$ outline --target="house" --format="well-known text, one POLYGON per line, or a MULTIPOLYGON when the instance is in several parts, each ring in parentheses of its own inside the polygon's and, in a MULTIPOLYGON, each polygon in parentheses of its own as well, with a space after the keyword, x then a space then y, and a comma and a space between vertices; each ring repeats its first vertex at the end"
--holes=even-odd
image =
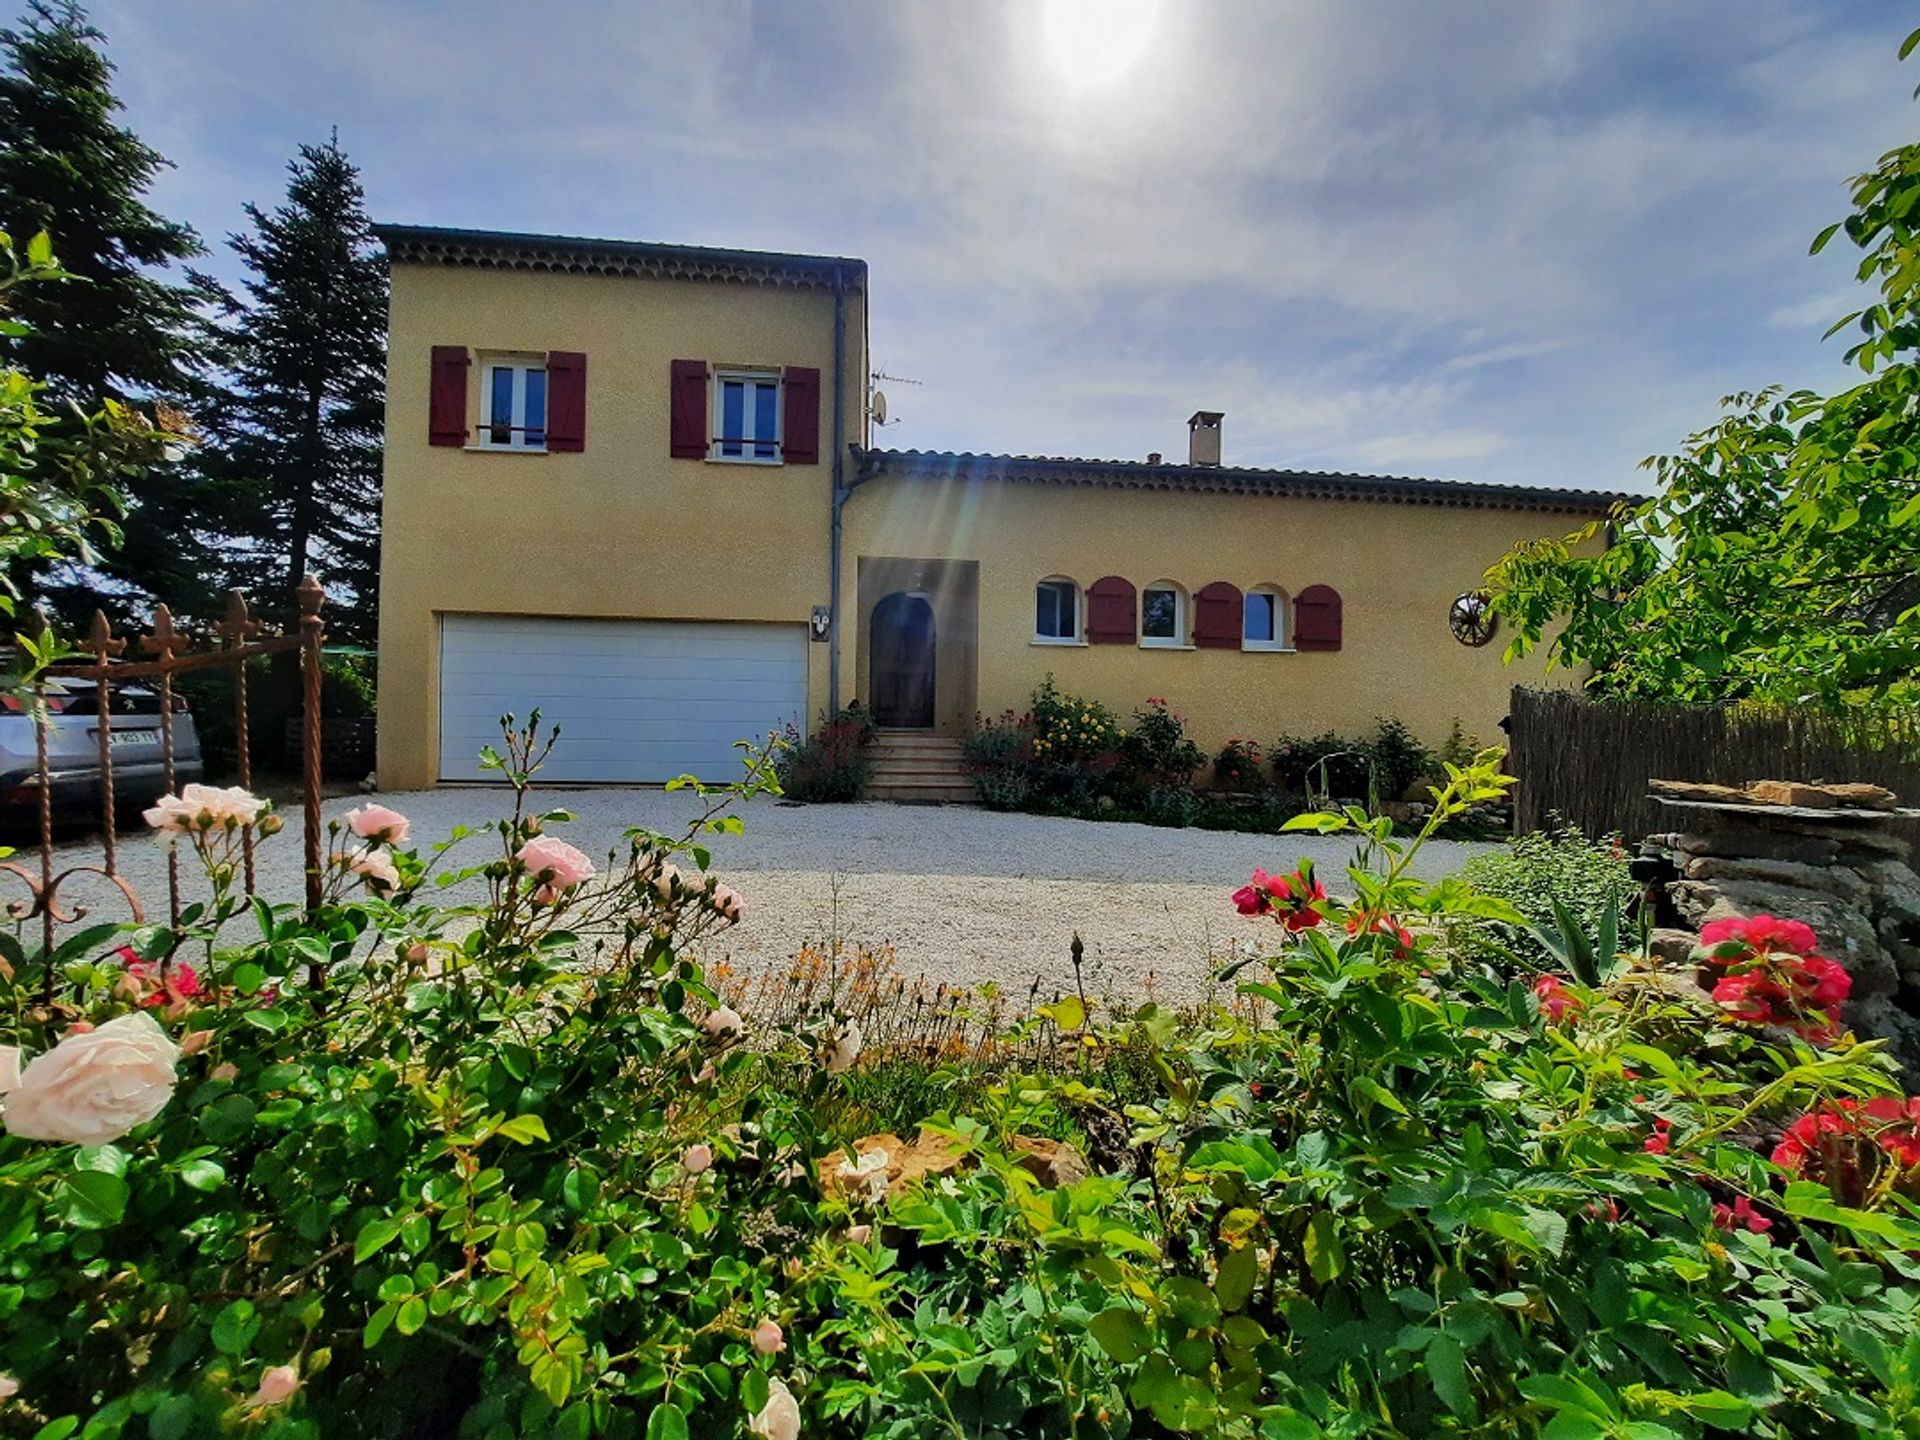
POLYGON ((476 758, 504 715, 539 708, 564 731, 546 777, 579 782, 658 782, 689 771, 719 781, 738 773, 734 744, 860 698, 884 725, 959 735, 978 714, 1021 708, 1044 676, 1126 713, 1149 695, 1168 696, 1209 750, 1230 738, 1363 730, 1393 714, 1436 743, 1455 721, 1491 737, 1518 673, 1456 613, 1490 564, 1517 542, 1565 533, 1606 512, 1617 495, 1555 489, 1247 468, 1223 464, 1224 416, 1196 412, 1184 461, 1110 461, 889 450, 870 446, 866 265, 857 259, 386 225, 392 280, 381 607, 380 783, 396 789, 485 777, 476 758))

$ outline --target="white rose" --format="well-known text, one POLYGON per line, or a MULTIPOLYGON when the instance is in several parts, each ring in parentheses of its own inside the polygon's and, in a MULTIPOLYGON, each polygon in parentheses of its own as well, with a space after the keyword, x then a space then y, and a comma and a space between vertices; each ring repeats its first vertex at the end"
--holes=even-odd
POLYGON ((843 1073, 851 1068, 863 1049, 863 1035, 857 1021, 849 1019, 844 1026, 831 1040, 827 1050, 825 1068, 830 1073, 843 1073))
POLYGON ((16 1083, 0 1100, 0 1118, 9 1132, 23 1138, 92 1146, 110 1143, 162 1113, 174 1093, 179 1050, 149 1013, 144 1011, 121 1016, 83 1033, 71 1034, 20 1069, 16 1083))
POLYGON ((801 1427, 801 1418, 796 1400, 784 1382, 778 1378, 770 1378, 769 1383, 769 1395, 765 1406, 749 1420, 747 1427, 750 1433, 765 1440, 798 1440, 801 1427))

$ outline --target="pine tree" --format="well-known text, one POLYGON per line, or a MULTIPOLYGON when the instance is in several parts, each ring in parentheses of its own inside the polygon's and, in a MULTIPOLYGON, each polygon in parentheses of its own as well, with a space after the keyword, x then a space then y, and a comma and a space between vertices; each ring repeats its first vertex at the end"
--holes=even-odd
MULTIPOLYGON (((109 399, 191 401, 205 351, 194 322, 197 292, 158 273, 203 251, 194 230, 158 215, 142 198, 167 161, 114 118, 122 106, 112 91, 113 68, 101 49, 104 38, 76 4, 34 0, 26 27, 0 31, 0 227, 21 241, 43 230, 50 233, 58 263, 76 279, 24 288, 14 300, 14 314, 28 326, 24 334, 0 338, 0 359, 44 383, 43 403, 57 414, 68 403, 89 414, 109 399)), ((125 543, 98 567, 107 579, 64 577, 68 612, 89 609, 102 595, 136 601, 130 590, 188 606, 204 598, 205 555, 196 542, 186 475, 176 466, 160 465, 130 478, 125 543)), ((19 578, 44 595, 61 588, 24 573, 19 578)))
POLYGON ((320 574, 330 593, 328 631, 335 640, 371 644, 375 635, 388 279, 385 262, 372 235, 358 172, 335 138, 320 146, 305 145, 291 163, 286 202, 269 212, 248 204, 249 232, 229 237, 249 273, 242 297, 229 297, 218 337, 232 388, 212 415, 204 467, 227 517, 221 550, 235 584, 264 599, 285 597, 308 569, 320 574))
POLYGON ((0 227, 19 238, 48 230, 60 265, 85 283, 35 286, 18 296, 14 311, 32 333, 7 342, 8 360, 47 383, 54 397, 90 407, 106 397, 178 396, 187 390, 196 358, 190 324, 195 302, 191 290, 149 273, 203 252, 194 230, 159 216, 140 198, 168 162, 113 118, 122 106, 111 90, 113 68, 99 48, 104 39, 76 5, 35 0, 27 28, 0 32, 7 70, 0 74, 0 227))

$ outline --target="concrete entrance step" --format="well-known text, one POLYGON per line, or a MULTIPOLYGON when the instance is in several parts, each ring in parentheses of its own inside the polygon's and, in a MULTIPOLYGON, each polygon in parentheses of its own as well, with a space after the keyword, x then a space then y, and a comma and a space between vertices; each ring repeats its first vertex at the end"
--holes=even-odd
POLYGON ((896 803, 972 805, 975 801, 975 790, 965 770, 960 740, 922 730, 882 729, 877 733, 871 751, 874 772, 867 792, 869 798, 896 803))

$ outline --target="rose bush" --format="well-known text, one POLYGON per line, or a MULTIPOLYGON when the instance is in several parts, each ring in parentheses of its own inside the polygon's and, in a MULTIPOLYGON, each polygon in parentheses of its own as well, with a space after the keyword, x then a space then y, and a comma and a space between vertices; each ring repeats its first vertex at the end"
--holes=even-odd
MULTIPOLYGON (((311 916, 235 894, 226 840, 271 829, 267 810, 169 833, 206 836, 207 894, 173 926, 84 932, 46 956, 0 944, 17 1073, 0 1050, 0 1434, 64 1436, 764 1436, 1548 1436, 1552 1439, 1914 1434, 1919 1423, 1920 1100, 1897 1095, 1876 1047, 1703 1017, 1628 963, 1596 985, 1506 974, 1447 941, 1464 922, 1519 923, 1512 907, 1461 882, 1412 879, 1413 846, 1358 811, 1296 823, 1357 837, 1362 857, 1337 884, 1304 868, 1258 877, 1234 903, 1260 922, 1261 957, 1238 968, 1236 1002, 1184 1019, 1148 1004, 1101 1028, 1073 997, 1042 1007, 1055 1064, 978 1083, 942 1058, 920 1141, 875 1136, 858 1084, 884 1057, 832 998, 776 1024, 720 1003, 704 969, 741 909, 711 871, 706 836, 738 827, 719 793, 677 840, 633 831, 613 854, 591 857, 559 840, 569 817, 528 809, 528 781, 547 751, 532 723, 489 758, 514 788, 510 816, 420 852, 395 813, 335 826, 324 906, 311 916), (1063 1140, 1083 1150, 1093 1174, 1042 1178, 1033 1149, 1063 1140), (929 1179, 899 1179, 903 1149, 938 1142, 950 1160, 929 1179), (196 985, 142 1003, 191 963, 196 985)), ((1453 775, 1425 833, 1502 784, 1486 758, 1453 775)), ((766 785, 764 756, 738 791, 766 785)))

